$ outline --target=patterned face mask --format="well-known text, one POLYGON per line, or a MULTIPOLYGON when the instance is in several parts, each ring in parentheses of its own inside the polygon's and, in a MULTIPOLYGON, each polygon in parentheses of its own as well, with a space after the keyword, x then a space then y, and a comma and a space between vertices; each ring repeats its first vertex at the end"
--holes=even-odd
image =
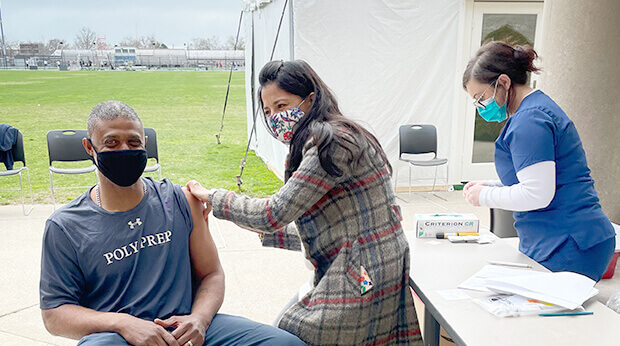
POLYGON ((274 114, 267 116, 267 125, 273 137, 285 144, 289 144, 293 135, 293 128, 305 114, 299 107, 305 102, 305 98, 299 105, 290 109, 274 114))

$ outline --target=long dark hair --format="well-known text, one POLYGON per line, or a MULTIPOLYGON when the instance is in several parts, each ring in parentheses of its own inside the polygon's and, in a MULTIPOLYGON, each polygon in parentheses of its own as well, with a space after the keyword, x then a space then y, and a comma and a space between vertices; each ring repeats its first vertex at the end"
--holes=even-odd
MULTIPOLYGON (((492 41, 480 47, 476 54, 471 58, 464 72, 462 84, 465 89, 468 82, 473 79, 481 83, 490 84, 495 83, 501 74, 506 74, 511 80, 511 84, 521 85, 526 84, 528 77, 528 72, 537 72, 541 70, 533 64, 534 60, 538 59, 538 55, 530 45, 516 45, 512 46, 504 42, 498 41, 492 41)), ((508 103, 514 99, 515 90, 511 87, 509 91, 508 103)))
MULTIPOLYGON (((314 92, 314 99, 309 110, 296 126, 290 145, 290 159, 285 171, 285 180, 289 179, 299 166, 302 160, 302 153, 303 147, 309 138, 313 138, 318 148, 319 159, 322 167, 327 173, 333 176, 341 176, 342 172, 333 161, 331 156, 336 144, 345 138, 335 135, 334 128, 339 127, 346 127, 356 139, 356 143, 349 144, 360 146, 358 160, 370 144, 380 155, 391 172, 391 167, 388 160, 377 139, 370 133, 358 124, 342 115, 335 96, 306 61, 300 60, 293 61, 272 61, 266 64, 260 71, 259 78, 260 87, 258 91, 260 95, 262 89, 266 84, 274 83, 280 88, 292 94, 297 95, 304 99, 314 92)), ((259 97, 261 109, 263 108, 263 99, 259 97)))

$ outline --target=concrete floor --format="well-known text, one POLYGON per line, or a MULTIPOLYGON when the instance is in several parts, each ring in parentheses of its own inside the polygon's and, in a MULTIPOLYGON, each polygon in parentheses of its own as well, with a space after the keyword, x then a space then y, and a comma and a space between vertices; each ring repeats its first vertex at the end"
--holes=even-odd
MULTIPOLYGON (((261 247, 256 234, 240 229, 232 223, 212 218, 210 222, 211 231, 219 250, 219 255, 226 274, 226 296, 220 312, 243 316, 269 325, 281 309, 308 279, 310 272, 305 266, 301 253, 261 247), (257 278, 261 284, 256 285, 257 278)), ((30 216, 23 216, 20 205, 0 206, 0 260, 2 264, 2 273, 0 277, 0 345, 76 345, 76 341, 50 335, 44 328, 40 313, 38 291, 40 268, 41 242, 45 221, 53 211, 51 205, 36 205, 30 216)), ((460 191, 438 193, 445 201, 429 193, 415 191, 408 202, 397 200, 401 205, 404 218, 402 227, 406 230, 413 230, 415 213, 473 213, 478 216, 482 228, 489 228, 489 212, 488 208, 472 207, 465 202, 460 191)), ((609 292, 620 287, 620 275, 616 275, 613 282, 609 282, 609 292)), ((409 199, 408 193, 402 193, 401 197, 409 199)))

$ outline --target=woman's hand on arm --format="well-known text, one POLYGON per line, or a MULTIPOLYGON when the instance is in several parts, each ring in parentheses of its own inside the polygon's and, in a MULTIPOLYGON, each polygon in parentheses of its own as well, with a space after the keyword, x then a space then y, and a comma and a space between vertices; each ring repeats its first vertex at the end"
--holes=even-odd
POLYGON ((205 188, 198 182, 194 180, 190 180, 186 185, 186 187, 193 196, 200 201, 208 203, 209 199, 210 191, 205 188))
POLYGON ((208 214, 211 212, 212 208, 211 204, 210 197, 212 190, 207 190, 206 188, 202 187, 200 183, 194 180, 190 180, 185 186, 194 197, 204 203, 204 209, 202 213, 205 221, 208 220, 208 214))

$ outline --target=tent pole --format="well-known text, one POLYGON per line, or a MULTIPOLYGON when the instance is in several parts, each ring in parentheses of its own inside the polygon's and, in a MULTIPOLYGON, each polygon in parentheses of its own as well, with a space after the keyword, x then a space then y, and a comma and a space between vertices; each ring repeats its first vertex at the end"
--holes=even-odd
MULTIPOLYGON (((252 12, 252 68, 251 73, 252 79, 251 83, 252 91, 253 120, 252 129, 248 139, 248 143, 246 147, 245 155, 240 164, 240 173, 236 176, 239 192, 241 192, 241 186, 242 182, 241 178, 243 173, 247 158, 250 146, 252 135, 256 134, 256 119, 259 111, 255 104, 256 103, 255 98, 254 85, 255 79, 254 74, 255 76, 254 41, 254 12, 252 12)), ((269 61, 272 61, 275 52, 282 23, 288 2, 288 0, 286 0, 284 4, 281 16, 269 61)))
POLYGON ((244 157, 240 163, 240 173, 236 177, 237 184, 239 192, 241 192, 241 188, 242 182, 241 178, 244 170, 251 142, 252 135, 254 134, 256 126, 255 127, 256 121, 257 110, 255 96, 255 87, 254 89, 255 81, 255 43, 254 36, 255 32, 254 19, 254 13, 252 10, 251 25, 251 79, 250 83, 251 87, 252 102, 253 126, 250 134, 248 140, 244 157))
MULTIPOLYGON (((221 144, 220 139, 223 130, 224 124, 224 119, 229 95, 231 80, 233 69, 233 63, 231 63, 230 71, 225 99, 219 133, 215 135, 217 140, 217 144, 221 144)), ((243 15, 243 10, 241 10, 236 38, 233 49, 233 51, 236 51, 237 46, 240 33, 240 31, 243 15)))

